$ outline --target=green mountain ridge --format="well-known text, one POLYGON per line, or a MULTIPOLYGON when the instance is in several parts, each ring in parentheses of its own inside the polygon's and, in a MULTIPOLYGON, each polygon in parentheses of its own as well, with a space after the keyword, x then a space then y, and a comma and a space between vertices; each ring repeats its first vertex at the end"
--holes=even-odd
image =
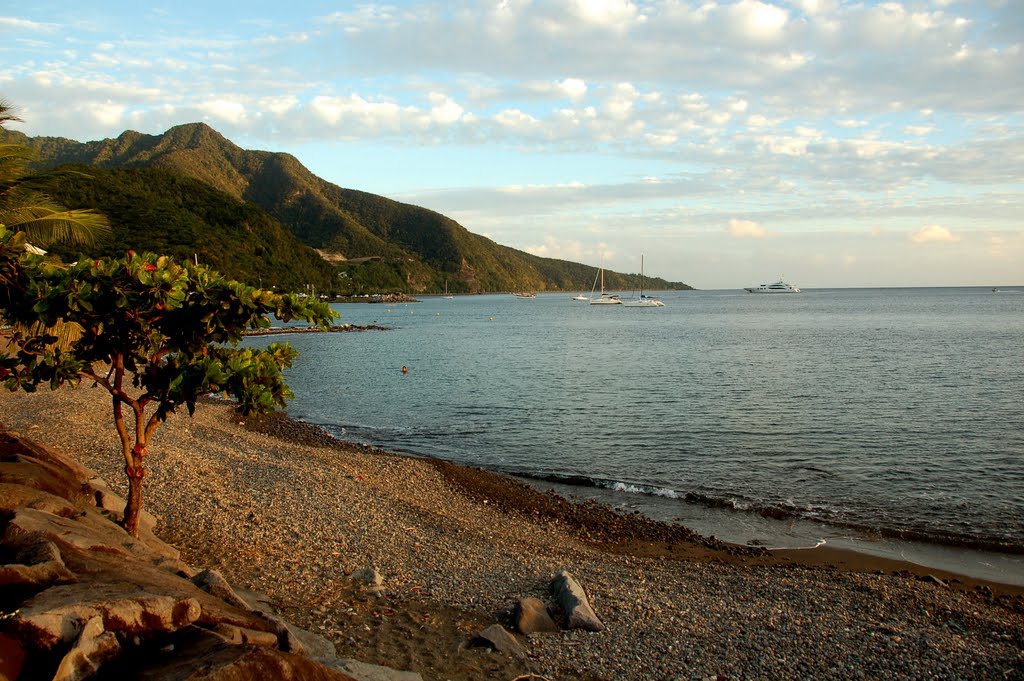
MULTIPOLYGON (((244 150, 204 123, 175 126, 160 136, 127 131, 116 138, 84 143, 57 137, 22 137, 36 152, 44 169, 66 164, 79 164, 104 169, 153 169, 197 180, 233 199, 258 206, 306 246, 316 249, 340 269, 338 284, 349 293, 386 291, 429 293, 441 291, 447 281, 450 292, 471 293, 526 290, 539 291, 589 289, 598 269, 578 263, 536 256, 497 243, 470 232, 452 219, 433 211, 358 190, 342 188, 317 177, 289 153, 244 150)), ((635 289, 639 276, 606 271, 605 280, 608 289, 635 289)), ((690 289, 686 284, 647 277, 644 285, 651 289, 690 289)), ((92 180, 101 184, 111 178, 104 176, 92 180)), ((299 249, 279 241, 276 246, 299 249)), ((75 207, 103 207, 76 203, 75 207)), ((70 204, 70 197, 57 197, 70 204)), ((301 258, 313 257, 302 251, 301 258)))
POLYGON ((84 256, 121 257, 128 249, 166 254, 180 261, 196 259, 231 278, 264 286, 296 291, 311 287, 329 293, 337 287, 338 271, 263 210, 198 180, 156 167, 128 168, 102 168, 73 165, 62 167, 80 171, 51 181, 47 192, 65 205, 88 206, 102 211, 111 220, 113 235, 90 247, 51 246, 49 250, 69 261, 84 256))

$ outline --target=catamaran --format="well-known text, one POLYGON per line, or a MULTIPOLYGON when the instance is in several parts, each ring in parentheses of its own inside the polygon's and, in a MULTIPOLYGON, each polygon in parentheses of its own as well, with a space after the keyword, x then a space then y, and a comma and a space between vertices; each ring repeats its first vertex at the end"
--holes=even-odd
POLYGON ((643 261, 644 257, 642 254, 641 259, 641 268, 640 279, 639 298, 623 301, 622 304, 627 307, 664 307, 664 303, 655 297, 645 296, 643 292, 644 272, 643 261))

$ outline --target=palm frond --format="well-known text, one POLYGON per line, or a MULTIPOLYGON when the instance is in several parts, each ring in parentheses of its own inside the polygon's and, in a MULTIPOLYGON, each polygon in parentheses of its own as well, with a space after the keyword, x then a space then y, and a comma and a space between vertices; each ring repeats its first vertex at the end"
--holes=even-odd
POLYGON ((0 351, 9 348, 10 337, 15 332, 20 332, 24 336, 30 337, 48 335, 55 336, 57 340, 46 347, 51 349, 55 348, 65 351, 69 351, 73 344, 81 338, 84 330, 80 325, 74 322, 62 321, 51 327, 47 327, 40 323, 28 325, 17 323, 9 324, 0 336, 0 351))
POLYGON ((80 244, 94 243, 98 239, 111 233, 110 223, 106 216, 92 209, 58 210, 45 206, 23 206, 5 211, 0 211, 0 220, 10 228, 25 232, 31 242, 42 245, 57 243, 80 244))

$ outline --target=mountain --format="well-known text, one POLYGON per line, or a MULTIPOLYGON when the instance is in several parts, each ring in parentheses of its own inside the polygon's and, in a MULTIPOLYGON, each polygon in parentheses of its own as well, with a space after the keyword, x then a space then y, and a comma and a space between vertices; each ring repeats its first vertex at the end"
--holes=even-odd
MULTIPOLYGON (((329 183, 310 172, 294 157, 285 153, 244 150, 204 123, 175 126, 160 136, 128 131, 114 139, 83 143, 61 138, 45 137, 25 138, 26 143, 35 149, 44 167, 72 164, 125 169, 153 168, 201 181, 231 197, 257 205, 303 242, 341 269, 344 283, 354 292, 383 289, 419 293, 440 291, 447 280, 451 292, 488 292, 518 290, 579 290, 591 286, 597 268, 567 261, 539 257, 501 245, 469 231, 451 219, 427 209, 329 183)), ((607 288, 635 288, 639 276, 605 272, 607 288)), ((646 288, 689 289, 686 284, 648 277, 646 288)))
POLYGON ((301 291, 310 285, 322 292, 332 292, 338 287, 338 270, 260 208, 198 180, 158 168, 106 168, 66 165, 62 169, 73 171, 48 180, 46 192, 64 205, 93 207, 101 211, 111 220, 112 235, 89 247, 50 246, 49 250, 70 261, 83 256, 122 256, 129 249, 169 255, 180 261, 196 259, 231 278, 285 290, 301 291))

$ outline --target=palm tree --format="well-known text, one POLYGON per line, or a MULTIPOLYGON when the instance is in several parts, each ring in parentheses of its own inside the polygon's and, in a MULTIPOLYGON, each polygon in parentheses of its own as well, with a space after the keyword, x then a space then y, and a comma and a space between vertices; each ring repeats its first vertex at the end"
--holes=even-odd
MULTIPOLYGON (((23 145, 7 142, 4 124, 20 120, 6 101, 0 100, 0 223, 15 231, 23 231, 27 238, 26 249, 41 254, 46 252, 33 245, 46 246, 54 243, 87 244, 112 231, 106 215, 90 209, 68 210, 46 194, 44 186, 47 179, 75 171, 57 171, 42 175, 31 173, 30 163, 35 159, 32 150, 23 145)), ((63 322, 48 330, 57 337, 57 345, 66 348, 82 334, 77 324, 63 322)), ((41 328, 22 329, 35 335, 44 332, 41 328)), ((6 345, 3 333, 0 333, 0 350, 6 345)), ((0 318, 0 332, 5 323, 0 318)))
MULTIPOLYGON (((30 165, 34 158, 33 151, 24 145, 8 142, 0 135, 0 223, 16 231, 24 231, 31 242, 43 246, 59 242, 74 244, 90 243, 111 231, 109 220, 101 213, 90 209, 78 210, 69 210, 59 204, 46 194, 44 187, 46 181, 55 175, 64 174, 70 171, 58 171, 40 175, 31 173, 30 165)), ((7 102, 0 100, 0 131, 7 123, 20 120, 7 102)))

